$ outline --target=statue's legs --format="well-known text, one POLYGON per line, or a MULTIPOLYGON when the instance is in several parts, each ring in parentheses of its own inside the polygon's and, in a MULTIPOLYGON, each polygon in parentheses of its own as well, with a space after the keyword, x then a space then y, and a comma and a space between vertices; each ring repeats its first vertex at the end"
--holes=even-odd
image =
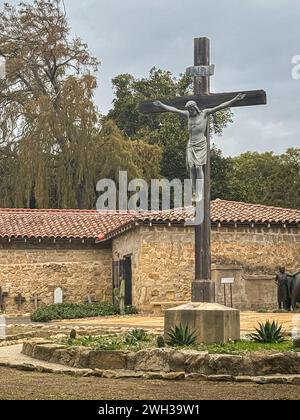
POLYGON ((203 167, 201 166, 196 166, 194 164, 190 171, 190 176, 192 180, 193 195, 193 199, 195 202, 199 202, 203 199, 204 183, 204 174, 203 167))

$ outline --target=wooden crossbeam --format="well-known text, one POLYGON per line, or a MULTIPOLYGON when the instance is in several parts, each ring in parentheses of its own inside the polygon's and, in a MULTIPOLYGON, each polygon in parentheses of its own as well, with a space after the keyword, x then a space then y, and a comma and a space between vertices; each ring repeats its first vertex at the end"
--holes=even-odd
MULTIPOLYGON (((267 101, 267 96, 265 90, 257 90, 253 91, 243 91, 223 93, 214 93, 207 95, 198 95, 194 96, 173 98, 169 100, 161 99, 161 101, 167 105, 173 106, 180 109, 184 109, 187 102, 191 101, 195 101, 200 109, 208 108, 212 108, 219 105, 232 99, 240 93, 242 93, 246 95, 245 99, 239 101, 232 105, 232 107, 239 107, 261 105, 266 105, 267 101)), ((145 113, 151 113, 158 114, 166 111, 155 106, 152 101, 147 101, 141 103, 139 107, 140 112, 145 113)))

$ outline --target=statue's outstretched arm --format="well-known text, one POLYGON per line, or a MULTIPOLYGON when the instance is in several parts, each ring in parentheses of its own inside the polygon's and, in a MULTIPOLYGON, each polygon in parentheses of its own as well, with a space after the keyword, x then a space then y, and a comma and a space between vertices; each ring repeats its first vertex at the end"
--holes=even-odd
POLYGON ((228 108, 236 102, 239 101, 243 100, 246 96, 245 94, 240 94, 236 96, 236 97, 229 101, 219 105, 219 106, 213 108, 209 108, 204 111, 209 115, 222 110, 228 108))
POLYGON ((156 107, 161 108, 168 112, 176 113, 189 117, 189 112, 184 110, 181 110, 171 106, 166 105, 159 101, 156 101, 153 103, 156 107))

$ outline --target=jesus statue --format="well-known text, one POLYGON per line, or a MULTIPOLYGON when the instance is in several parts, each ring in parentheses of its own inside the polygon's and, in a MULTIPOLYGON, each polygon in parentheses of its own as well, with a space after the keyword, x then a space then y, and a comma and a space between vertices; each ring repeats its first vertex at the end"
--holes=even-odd
POLYGON ((184 110, 178 109, 174 107, 166 105, 159 101, 155 101, 154 105, 165 110, 166 111, 181 114, 188 118, 189 140, 187 147, 187 159, 186 157, 187 167, 192 181, 193 201, 197 203, 202 200, 204 177, 204 172, 203 167, 207 164, 208 158, 208 151, 207 132, 209 117, 212 114, 222 110, 228 108, 236 102, 244 99, 247 96, 243 94, 238 94, 235 98, 216 107, 200 110, 195 101, 189 101, 186 105, 184 110))

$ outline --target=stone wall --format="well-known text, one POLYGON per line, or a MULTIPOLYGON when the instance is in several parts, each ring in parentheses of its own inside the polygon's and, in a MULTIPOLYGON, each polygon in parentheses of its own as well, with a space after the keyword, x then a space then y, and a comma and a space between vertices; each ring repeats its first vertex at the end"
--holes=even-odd
MULTIPOLYGON (((83 302, 89 293, 93 299, 112 301, 112 259, 117 260, 132 255, 133 304, 146 313, 187 302, 191 299, 191 283, 194 277, 194 229, 177 226, 141 226, 118 237, 102 245, 91 244, 87 241, 83 244, 79 242, 59 241, 55 244, 47 241, 4 241, 0 242, 0 288, 9 295, 5 298, 7 312, 14 314, 17 310, 16 296, 20 293, 27 299, 21 309, 21 313, 32 312, 35 306, 31 299, 37 293, 40 299, 39 305, 54 303, 54 290, 60 286, 63 290, 65 302, 83 302)), ((285 265, 289 271, 295 271, 300 268, 300 229, 274 226, 269 228, 261 226, 249 226, 213 227, 212 250, 214 267, 212 276, 216 283, 217 302, 224 303, 224 289, 220 282, 223 277, 234 277, 233 297, 234 307, 245 310, 276 307, 276 287, 274 283, 275 269, 280 265, 285 265)), ((230 302, 230 294, 227 288, 227 303, 230 302)))
POLYGON ((215 283, 216 287, 216 303, 225 304, 231 307, 231 289, 230 285, 223 286, 222 281, 223 278, 234 278, 235 280, 232 286, 232 299, 233 307, 243 310, 267 310, 274 309, 277 305, 277 289, 274 276, 262 275, 247 275, 242 267, 226 265, 222 266, 214 265, 212 271, 212 279, 215 283))
POLYGON ((257 310, 272 309, 277 308, 277 287, 274 281, 274 276, 268 276, 264 275, 260 276, 256 275, 257 276, 244 276, 246 295, 247 299, 247 303, 246 308, 252 310, 257 310))
POLYGON ((113 253, 114 259, 122 258, 132 254, 133 305, 146 312, 152 312, 154 302, 185 302, 190 300, 190 290, 194 267, 193 235, 189 233, 188 229, 180 227, 171 229, 166 227, 141 227, 118 238, 113 241, 113 253))
MULTIPOLYGON (((275 272, 278 266, 285 265, 289 271, 296 271, 300 266, 300 229, 279 227, 275 226, 269 228, 261 226, 252 227, 248 225, 237 227, 214 227, 212 238, 212 252, 214 267, 212 276, 216 283, 216 294, 217 302, 224 303, 224 288, 221 284, 221 278, 234 277, 233 296, 234 307, 244 310, 254 310, 262 308, 276 308, 276 287, 274 281, 275 272)), ((113 254, 115 259, 133 254, 133 302, 140 309, 147 312, 151 312, 167 308, 174 303, 179 304, 189 301, 191 297, 191 282, 194 276, 194 229, 177 226, 167 227, 163 226, 147 227, 143 226, 118 238, 113 241, 113 254)), ((227 304, 230 304, 230 290, 228 286, 226 292, 227 304)))
POLYGON ((269 228, 265 225, 252 227, 248 225, 246 226, 215 228, 213 234, 212 252, 213 256, 213 262, 219 264, 233 264, 242 266, 248 274, 262 274, 273 275, 278 266, 285 266, 289 271, 294 272, 300 269, 300 228, 293 227, 273 226, 269 228))
POLYGON ((10 245, 1 243, 0 254, 0 286, 3 292, 8 294, 4 301, 7 313, 13 314, 19 312, 15 299, 20 292, 25 299, 20 312, 27 313, 34 311, 33 295, 37 294, 40 300, 38 305, 48 305, 54 303, 54 290, 59 287, 63 289, 63 302, 82 303, 89 293, 94 300, 103 301, 112 299, 111 275, 111 250, 99 248, 87 245, 77 246, 66 243, 59 243, 55 245, 24 243, 13 241, 10 245))

